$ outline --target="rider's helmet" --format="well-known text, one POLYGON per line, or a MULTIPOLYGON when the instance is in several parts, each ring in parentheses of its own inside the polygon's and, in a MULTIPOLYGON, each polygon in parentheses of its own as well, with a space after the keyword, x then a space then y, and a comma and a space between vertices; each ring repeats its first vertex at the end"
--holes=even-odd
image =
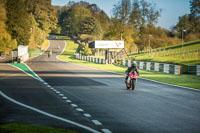
POLYGON ((136 64, 134 62, 131 66, 132 68, 136 68, 136 64))

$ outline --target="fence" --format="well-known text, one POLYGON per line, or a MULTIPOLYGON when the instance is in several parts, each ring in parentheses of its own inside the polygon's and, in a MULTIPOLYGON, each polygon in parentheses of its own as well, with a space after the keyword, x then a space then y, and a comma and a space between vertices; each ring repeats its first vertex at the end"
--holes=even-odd
POLYGON ((96 63, 101 64, 106 64, 106 63, 105 59, 92 57, 88 56, 81 55, 77 53, 78 54, 74 54, 75 58, 81 60, 83 60, 96 63))
POLYGON ((188 73, 198 75, 196 76, 200 76, 200 65, 190 65, 192 66, 188 66, 188 73))
POLYGON ((179 65, 169 64, 161 63, 151 62, 137 61, 123 60, 122 63, 123 66, 127 66, 130 67, 132 63, 136 63, 136 64, 139 69, 153 71, 162 72, 172 74, 179 75, 181 72, 181 66, 179 65))
MULTIPOLYGON (((136 63, 136 64, 139 69, 153 71, 162 72, 172 74, 179 75, 181 72, 181 67, 180 65, 168 64, 163 63, 149 62, 138 61, 126 60, 122 60, 122 65, 125 66, 130 67, 133 62, 136 63)), ((83 60, 96 63, 101 64, 106 64, 106 63, 105 59, 98 58, 87 56, 76 54, 74 55, 76 59, 83 60)))

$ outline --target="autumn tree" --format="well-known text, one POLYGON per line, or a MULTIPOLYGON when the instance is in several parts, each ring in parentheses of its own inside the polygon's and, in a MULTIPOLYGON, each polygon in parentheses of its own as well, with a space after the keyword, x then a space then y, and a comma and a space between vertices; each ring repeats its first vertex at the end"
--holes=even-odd
POLYGON ((32 48, 37 48, 41 47, 42 44, 50 32, 52 31, 56 32, 57 26, 57 19, 56 12, 52 6, 51 4, 51 0, 26 0, 24 1, 27 12, 28 11, 30 18, 31 23, 32 25, 31 30, 31 34, 29 46, 32 48))
POLYGON ((28 45, 31 33, 30 31, 31 27, 30 17, 27 11, 26 10, 25 5, 23 0, 6 0, 6 6, 7 15, 6 13, 7 19, 7 23, 8 31, 11 35, 13 39, 16 39, 17 43, 23 45, 28 45))
POLYGON ((119 20, 119 24, 120 28, 119 29, 121 39, 120 37, 121 40, 122 38, 122 34, 124 33, 125 29, 126 26, 129 18, 129 16, 131 9, 131 1, 129 0, 123 0, 119 1, 115 6, 114 4, 113 13, 114 17, 119 20))
POLYGON ((191 0, 190 3, 190 14, 186 14, 184 15, 179 17, 179 21, 178 22, 174 28, 178 34, 181 39, 182 35, 182 31, 185 30, 187 34, 185 36, 184 40, 189 41, 196 40, 194 39, 199 39, 200 37, 200 1, 198 0, 191 0))
POLYGON ((100 33, 100 25, 99 27, 98 23, 96 19, 92 17, 89 17, 80 22, 79 27, 80 32, 78 33, 82 34, 97 35, 97 37, 100 33))
POLYGON ((69 9, 62 12, 59 17, 60 17, 59 20, 59 24, 61 25, 62 29, 61 33, 64 34, 71 35, 75 35, 77 36, 80 32, 79 26, 77 25, 81 24, 79 23, 89 17, 91 17, 91 13, 90 10, 87 9, 78 5, 75 5, 73 6, 69 9))
POLYGON ((17 43, 14 39, 13 41, 11 36, 7 31, 6 21, 7 21, 6 13, 5 4, 5 0, 0 0, 0 54, 1 52, 5 52, 7 53, 11 50, 16 48, 17 47, 17 43))

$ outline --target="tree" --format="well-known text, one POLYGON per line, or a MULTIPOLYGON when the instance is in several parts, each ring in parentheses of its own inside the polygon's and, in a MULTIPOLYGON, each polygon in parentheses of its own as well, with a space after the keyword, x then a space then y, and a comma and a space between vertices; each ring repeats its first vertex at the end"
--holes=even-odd
POLYGON ((88 44, 86 44, 83 46, 82 47, 81 51, 82 55, 86 55, 87 56, 92 54, 92 52, 90 48, 88 48, 88 44))
POLYGON ((187 36, 186 34, 184 40, 186 37, 187 41, 189 41, 193 40, 198 39, 200 38, 200 1, 198 0, 191 0, 190 3, 190 14, 186 14, 180 17, 179 16, 179 20, 175 27, 174 28, 175 31, 178 32, 180 39, 182 36, 182 31, 185 30, 187 31, 187 36))
POLYGON ((85 8, 78 5, 75 5, 73 6, 69 9, 62 12, 59 17, 60 17, 59 20, 59 24, 61 25, 62 31, 60 31, 64 34, 71 35, 75 35, 77 36, 80 32, 79 26, 78 26, 80 23, 81 22, 87 18, 92 16, 90 10, 85 8))
POLYGON ((119 27, 120 25, 120 34, 122 40, 122 35, 125 29, 124 28, 126 25, 128 21, 131 8, 130 4, 131 6, 131 4, 130 0, 122 0, 116 5, 114 5, 113 12, 114 17, 119 20, 120 24, 119 27))
POLYGON ((99 39, 102 39, 104 34, 105 34, 108 29, 110 25, 110 20, 106 13, 102 10, 95 4, 91 4, 90 6, 89 4, 86 8, 90 10, 92 14, 93 18, 95 18, 97 22, 98 23, 101 30, 100 34, 98 36, 99 39))
POLYGON ((38 27, 44 31, 45 31, 46 34, 49 34, 51 31, 56 29, 57 27, 57 23, 58 21, 56 15, 56 11, 55 13, 54 9, 51 4, 51 0, 25 0, 25 5, 29 13, 33 15, 35 19, 35 20, 38 24, 38 27))
POLYGON ((80 22, 79 27, 80 34, 85 34, 94 35, 98 36, 100 33, 100 27, 96 19, 92 17, 89 17, 80 22))
POLYGON ((30 17, 27 11, 26 10, 23 0, 6 0, 6 7, 7 15, 6 13, 8 20, 7 18, 7 23, 8 31, 11 35, 13 39, 16 39, 17 43, 23 45, 28 45, 31 33, 30 32, 31 26, 30 17))
POLYGON ((6 14, 5 3, 4 5, 5 1, 4 0, 0 0, 0 53, 3 52, 7 53, 11 50, 16 48, 17 46, 17 42, 14 40, 12 40, 11 36, 7 31, 6 23, 7 19, 6 14))
POLYGON ((174 28, 179 34, 180 39, 181 38, 182 30, 186 30, 188 34, 189 33, 192 32, 192 28, 193 26, 191 22, 190 21, 190 15, 188 14, 186 14, 184 15, 180 17, 179 16, 179 20, 177 24, 174 28))
POLYGON ((200 38, 200 0, 191 0, 190 3, 190 22, 192 22, 192 27, 191 27, 193 32, 197 33, 200 38))
POLYGON ((134 0, 132 6, 133 4, 133 8, 130 14, 130 16, 129 23, 134 25, 134 26, 139 28, 141 29, 149 24, 153 24, 157 23, 158 19, 158 18, 160 15, 162 10, 161 9, 157 9, 155 4, 153 3, 149 3, 144 0, 139 0, 141 1, 135 0, 134 0))

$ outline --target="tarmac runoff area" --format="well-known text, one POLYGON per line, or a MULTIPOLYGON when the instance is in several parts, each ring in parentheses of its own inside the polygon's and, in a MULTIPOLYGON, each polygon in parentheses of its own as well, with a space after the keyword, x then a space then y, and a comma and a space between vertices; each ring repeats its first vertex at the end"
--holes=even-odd
MULTIPOLYGON (((100 121, 93 119, 91 115, 90 114, 85 112, 82 108, 78 107, 78 105, 73 103, 71 103, 73 102, 69 99, 63 94, 56 89, 51 86, 46 82, 42 79, 28 67, 29 66, 24 63, 20 64, 9 63, 11 64, 8 64, 20 70, 26 74, 41 82, 52 91, 54 92, 62 98, 66 103, 71 105, 75 110, 83 114, 84 117, 91 119, 91 121, 95 126, 99 126, 103 127, 102 123, 100 121)), ((93 133, 102 133, 100 132, 107 133, 112 133, 109 129, 103 128, 102 127, 101 132, 84 125, 67 119, 60 117, 57 116, 46 112, 30 106, 13 99, 9 97, 1 91, 0 90, 0 95, 6 99, 18 105, 36 112, 49 117, 65 122, 69 124, 71 124, 89 131, 93 133)))

